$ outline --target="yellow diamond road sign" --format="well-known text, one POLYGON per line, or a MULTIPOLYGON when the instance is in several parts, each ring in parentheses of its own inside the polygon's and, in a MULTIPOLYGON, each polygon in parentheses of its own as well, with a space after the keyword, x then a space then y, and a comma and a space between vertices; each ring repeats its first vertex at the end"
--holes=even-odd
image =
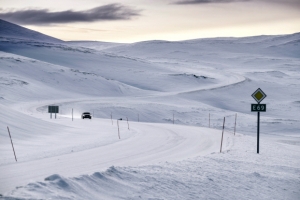
POLYGON ((252 95, 252 96, 257 102, 258 103, 259 103, 267 96, 259 87, 252 95))

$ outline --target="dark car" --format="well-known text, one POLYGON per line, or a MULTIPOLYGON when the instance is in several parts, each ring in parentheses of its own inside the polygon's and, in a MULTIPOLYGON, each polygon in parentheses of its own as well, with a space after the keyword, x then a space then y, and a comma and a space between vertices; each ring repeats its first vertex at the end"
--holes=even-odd
POLYGON ((82 119, 88 118, 91 119, 92 117, 90 113, 88 112, 84 112, 82 115, 82 119))

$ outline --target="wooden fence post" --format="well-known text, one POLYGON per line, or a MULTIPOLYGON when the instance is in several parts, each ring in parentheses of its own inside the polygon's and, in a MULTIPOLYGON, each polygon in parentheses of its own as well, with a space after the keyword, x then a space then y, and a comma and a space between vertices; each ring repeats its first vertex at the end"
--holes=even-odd
POLYGON ((220 154, 222 151, 222 144, 223 140, 224 128, 225 122, 225 118, 224 116, 223 127, 222 136, 221 141, 220 154))
POLYGON ((129 128, 129 124, 128 119, 126 116, 128 126, 128 130, 131 130, 129 128))
POLYGON ((111 113, 111 117, 112 125, 113 125, 112 115, 112 111, 111 113))
POLYGON ((118 134, 120 140, 120 136, 119 125, 118 121, 117 119, 118 129, 118 134))
POLYGON ((173 114, 173 125, 174 123, 174 112, 173 114))
POLYGON ((237 112, 235 116, 235 121, 234 134, 235 136, 236 128, 236 124, 237 116, 237 112))
POLYGON ((10 138, 13 150, 16 162, 17 162, 17 160, 14 148, 11 136, 10 131, 8 125, 7 127, 10 138))

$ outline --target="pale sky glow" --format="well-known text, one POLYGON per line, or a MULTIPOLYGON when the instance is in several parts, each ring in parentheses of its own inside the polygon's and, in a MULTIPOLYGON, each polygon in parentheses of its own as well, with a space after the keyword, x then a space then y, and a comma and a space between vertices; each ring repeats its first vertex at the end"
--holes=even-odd
POLYGON ((134 42, 148 40, 181 40, 212 37, 237 37, 257 35, 267 35, 286 34, 300 32, 300 0, 124 0, 120 1, 102 0, 66 0, 62 1, 54 0, 50 1, 36 0, 0 0, 1 3, 0 18, 63 40, 90 40, 120 42, 134 42))

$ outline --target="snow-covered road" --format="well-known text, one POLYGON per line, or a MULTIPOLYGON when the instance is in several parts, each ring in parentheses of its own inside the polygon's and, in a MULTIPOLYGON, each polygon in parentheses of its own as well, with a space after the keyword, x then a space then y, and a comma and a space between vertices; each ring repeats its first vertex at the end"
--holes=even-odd
MULTIPOLYGON (((31 146, 36 146, 36 151, 31 149, 32 152, 26 152, 27 147, 20 145, 21 141, 18 141, 19 145, 16 149, 18 157, 18 163, 3 163, 0 167, 0 172, 6 172, 2 174, 0 180, 0 193, 9 191, 18 186, 25 185, 29 180, 32 182, 41 181, 50 174, 64 174, 64 176, 77 176, 81 174, 90 174, 94 172, 104 170, 111 166, 137 166, 149 164, 157 164, 161 162, 172 162, 220 151, 221 131, 212 129, 168 124, 161 124, 129 122, 130 130, 128 130, 128 126, 126 121, 119 121, 121 140, 118 139, 118 131, 116 121, 113 126, 110 119, 102 119, 84 120, 76 119, 72 122, 69 118, 60 118, 54 120, 53 127, 56 123, 75 127, 72 133, 59 132, 54 134, 47 140, 32 141, 31 146), (47 156, 43 157, 45 153, 43 149, 54 149, 52 156, 50 151, 47 156), (26 160, 30 156, 31 160, 26 160), (55 141, 51 140, 53 137, 55 141)), ((225 133, 223 150, 227 150, 232 145, 231 134, 225 133)))

